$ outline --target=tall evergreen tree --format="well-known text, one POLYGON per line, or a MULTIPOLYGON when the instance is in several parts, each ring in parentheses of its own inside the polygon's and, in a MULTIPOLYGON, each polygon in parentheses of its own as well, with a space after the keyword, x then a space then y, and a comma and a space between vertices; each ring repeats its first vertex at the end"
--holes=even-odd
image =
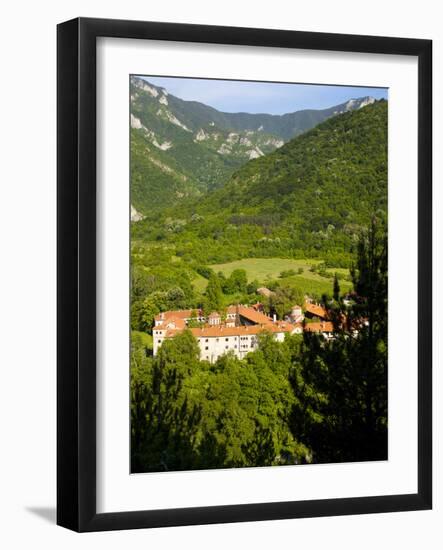
POLYGON ((199 351, 198 344, 190 331, 185 331, 172 339, 163 343, 158 355, 154 358, 146 357, 141 348, 134 341, 131 358, 131 472, 139 472, 188 469, 197 463, 196 444, 195 440, 201 420, 201 393, 200 386, 204 386, 200 379, 199 359, 199 351))
POLYGON ((215 273, 211 273, 208 283, 206 291, 206 301, 205 308, 208 313, 221 310, 223 303, 223 295, 219 279, 215 273))
POLYGON ((387 241, 385 228, 373 222, 371 228, 359 240, 357 261, 352 271, 355 299, 350 306, 337 301, 328 313, 334 324, 335 338, 328 342, 321 336, 305 333, 300 363, 293 374, 293 386, 299 403, 294 409, 292 429, 295 435, 313 450, 313 462, 330 462, 382 460, 387 458, 387 241))
POLYGON ((333 290, 333 297, 336 302, 338 302, 340 297, 340 287, 337 276, 335 273, 334 277, 333 290))

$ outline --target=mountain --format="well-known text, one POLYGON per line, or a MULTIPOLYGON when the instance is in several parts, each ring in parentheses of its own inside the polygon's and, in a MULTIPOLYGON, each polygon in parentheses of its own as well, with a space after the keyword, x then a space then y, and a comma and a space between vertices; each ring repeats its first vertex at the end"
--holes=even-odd
POLYGON ((152 85, 141 77, 132 76, 130 82, 131 106, 131 203, 144 216, 149 210, 156 209, 194 197, 201 196, 209 190, 220 188, 236 170, 252 159, 264 156, 283 146, 286 141, 308 130, 330 117, 374 103, 374 99, 369 97, 352 99, 345 103, 324 110, 304 110, 282 115, 238 113, 224 113, 201 103, 193 101, 185 101, 168 93, 165 89, 152 85))
POLYGON ((192 250, 192 257, 203 263, 219 263, 245 257, 316 257, 329 258, 332 264, 346 263, 349 251, 360 229, 368 224, 374 215, 385 219, 387 211, 387 101, 382 100, 330 118, 309 131, 295 138, 268 155, 252 160, 236 171, 225 185, 208 193, 197 201, 188 198, 173 208, 139 222, 134 227, 134 237, 174 244, 178 255, 184 257, 192 250))

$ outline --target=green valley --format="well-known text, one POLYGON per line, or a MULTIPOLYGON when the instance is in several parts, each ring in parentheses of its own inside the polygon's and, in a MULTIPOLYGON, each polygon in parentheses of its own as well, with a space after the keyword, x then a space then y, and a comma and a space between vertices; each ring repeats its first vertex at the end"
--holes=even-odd
POLYGON ((388 101, 364 96, 324 109, 305 109, 281 115, 221 111, 199 102, 182 100, 142 77, 130 77, 131 215, 131 473, 378 460, 387 460, 387 217, 388 101))

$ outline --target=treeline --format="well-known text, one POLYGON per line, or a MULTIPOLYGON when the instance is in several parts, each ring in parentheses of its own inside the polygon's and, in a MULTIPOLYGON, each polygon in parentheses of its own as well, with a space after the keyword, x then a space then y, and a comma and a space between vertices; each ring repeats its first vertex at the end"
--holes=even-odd
POLYGON ((131 470, 135 472, 280 465, 291 464, 375 460, 387 459, 387 244, 385 228, 374 225, 359 240, 357 257, 352 273, 355 294, 352 303, 342 298, 338 282, 334 281, 332 296, 323 298, 335 326, 335 338, 329 341, 318 335, 289 336, 281 344, 265 333, 260 337, 259 348, 241 360, 231 355, 222 356, 213 364, 199 360, 199 347, 191 332, 186 331, 163 343, 156 358, 151 357, 141 339, 133 337, 131 360, 131 470))

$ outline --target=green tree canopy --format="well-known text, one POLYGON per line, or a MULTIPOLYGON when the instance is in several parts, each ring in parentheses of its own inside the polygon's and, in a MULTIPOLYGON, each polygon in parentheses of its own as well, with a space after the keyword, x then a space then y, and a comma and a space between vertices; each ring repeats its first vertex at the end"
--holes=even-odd
POLYGON ((241 293, 245 293, 247 290, 247 285, 248 283, 246 270, 242 269, 234 269, 227 280, 225 281, 223 290, 227 294, 233 294, 237 292, 241 293))

